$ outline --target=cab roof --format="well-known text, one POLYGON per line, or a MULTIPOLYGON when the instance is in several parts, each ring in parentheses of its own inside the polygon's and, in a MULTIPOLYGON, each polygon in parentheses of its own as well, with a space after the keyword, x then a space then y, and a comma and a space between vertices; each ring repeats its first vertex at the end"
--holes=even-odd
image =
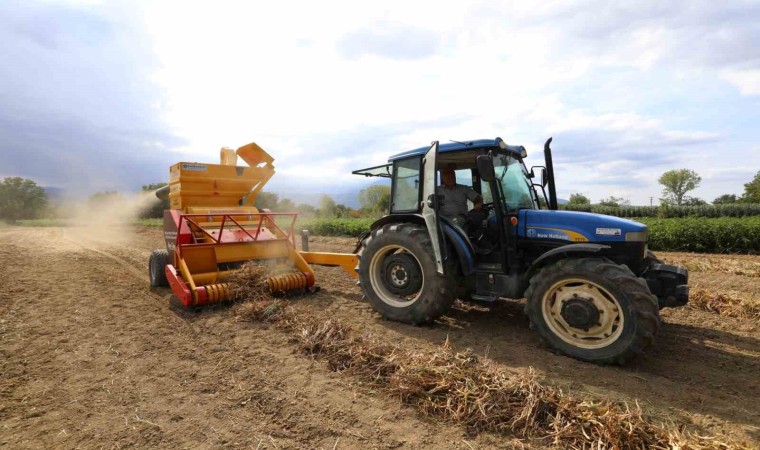
MULTIPOLYGON (((500 137, 493 139, 484 139, 468 141, 454 142, 439 144, 439 153, 443 153, 479 149, 494 148, 513 153, 517 156, 526 157, 524 146, 507 145, 500 137)), ((410 157, 423 155, 431 148, 427 146, 404 152, 389 157, 389 162, 410 157)))

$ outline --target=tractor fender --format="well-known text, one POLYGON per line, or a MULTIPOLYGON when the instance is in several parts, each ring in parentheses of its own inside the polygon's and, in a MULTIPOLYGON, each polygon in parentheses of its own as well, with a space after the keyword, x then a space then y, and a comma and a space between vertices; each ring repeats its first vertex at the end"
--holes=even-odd
POLYGON ((529 280, 541 268, 564 258, 580 256, 586 256, 602 252, 611 248, 607 245, 587 243, 579 243, 564 245, 547 251, 534 261, 524 276, 524 280, 529 280))
MULTIPOLYGON (((464 275, 469 275, 474 272, 475 254, 472 245, 462 229, 445 217, 441 217, 442 228, 447 240, 453 247, 459 261, 460 266, 464 275)), ((426 226, 423 216, 419 214, 394 214, 385 216, 377 220, 370 227, 370 231, 381 227, 390 223, 414 223, 422 226, 426 226)))
POLYGON ((464 230, 446 217, 441 216, 442 227, 448 243, 450 243, 457 255, 462 272, 466 276, 472 274, 475 269, 475 252, 471 243, 464 230))
POLYGON ((387 215, 379 219, 372 223, 370 227, 370 231, 374 230, 383 226, 390 223, 412 223, 419 224, 424 226, 425 222, 423 216, 419 214, 393 214, 391 215, 387 215))
POLYGON ((365 239, 376 229, 378 229, 387 224, 394 223, 412 223, 425 226, 425 222, 423 216, 419 214, 391 214, 380 218, 371 224, 369 229, 361 234, 358 238, 354 249, 352 253, 357 254, 363 248, 365 239))

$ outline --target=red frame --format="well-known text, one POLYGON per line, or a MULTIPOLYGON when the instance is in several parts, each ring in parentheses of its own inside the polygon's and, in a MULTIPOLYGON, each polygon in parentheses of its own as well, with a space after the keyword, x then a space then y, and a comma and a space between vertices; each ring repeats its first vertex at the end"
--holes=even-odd
MULTIPOLYGON (((265 219, 269 228, 285 234, 286 238, 277 238, 273 239, 267 238, 261 240, 276 241, 289 240, 295 249, 295 235, 294 230, 297 213, 196 213, 194 214, 179 214, 177 221, 177 230, 175 250, 177 259, 182 257, 182 248, 186 246, 210 246, 234 244, 239 242, 223 242, 222 237, 228 220, 235 224, 251 240, 246 242, 258 242, 265 219), (208 231, 198 224, 193 218, 206 217, 223 217, 218 226, 219 233, 215 238, 212 234, 214 230, 208 231), (212 240, 212 242, 202 243, 181 243, 189 235, 192 228, 190 224, 196 227, 212 240), (254 236, 233 217, 246 217, 259 216, 254 236), (286 233, 274 221, 273 216, 288 216, 293 217, 286 233)), ((172 264, 168 264, 165 269, 166 276, 172 290, 185 307, 196 305, 201 306, 207 303, 205 286, 198 286, 195 290, 198 300, 194 303, 193 294, 187 283, 183 281, 177 270, 172 264)))
MULTIPOLYGON (((222 237, 225 230, 225 225, 228 220, 235 224, 238 228, 241 231, 252 240, 248 242, 258 242, 264 220, 268 221, 268 228, 278 231, 286 235, 285 240, 289 240, 295 249, 295 235, 294 230, 297 213, 196 213, 193 214, 183 214, 179 215, 178 231, 176 239, 176 250, 179 257, 181 257, 181 250, 183 246, 209 246, 233 244, 237 242, 222 242, 222 237), (191 228, 189 224, 193 225, 211 239, 214 242, 200 243, 181 243, 181 231, 184 227, 191 228), (218 226, 219 234, 215 237, 208 231, 197 223, 193 218, 201 217, 205 218, 222 216, 222 220, 218 226), (255 235, 251 235, 249 231, 241 225, 233 217, 245 217, 258 216, 258 222, 255 235), (287 232, 281 229, 274 221, 273 216, 288 216, 292 218, 289 226, 287 232)), ((265 240, 281 240, 284 238, 277 238, 265 240)), ((218 228, 215 224, 214 229, 218 228)))

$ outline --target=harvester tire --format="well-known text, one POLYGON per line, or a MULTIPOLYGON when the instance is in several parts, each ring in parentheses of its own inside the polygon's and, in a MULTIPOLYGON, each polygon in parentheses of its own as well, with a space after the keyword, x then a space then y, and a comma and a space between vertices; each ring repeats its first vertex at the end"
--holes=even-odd
POLYGON ((527 301, 525 309, 531 325, 549 344, 559 352, 577 359, 602 364, 622 364, 631 358, 640 355, 652 343, 661 323, 657 298, 650 291, 644 279, 636 277, 627 266, 616 264, 606 258, 578 258, 561 260, 543 268, 531 278, 526 294, 527 301))
POLYGON ((169 284, 166 277, 165 268, 168 263, 168 251, 164 249, 156 249, 151 252, 148 265, 149 270, 150 284, 151 287, 167 287, 169 284))
POLYGON ((357 268, 359 282, 373 308, 386 319, 411 324, 418 324, 430 322, 445 313, 452 305, 456 296, 456 277, 439 275, 432 250, 431 238, 426 228, 415 224, 404 223, 386 224, 372 232, 364 241, 357 268))

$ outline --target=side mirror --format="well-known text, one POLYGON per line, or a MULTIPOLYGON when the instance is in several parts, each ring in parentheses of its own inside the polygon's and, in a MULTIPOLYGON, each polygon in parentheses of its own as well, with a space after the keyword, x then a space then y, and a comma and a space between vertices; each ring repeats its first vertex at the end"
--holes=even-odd
POLYGON ((491 158, 487 155, 479 155, 476 159, 476 163, 477 167, 481 180, 488 182, 495 180, 495 175, 493 163, 491 158))
POLYGON ((530 168, 530 172, 527 176, 531 179, 536 178, 536 169, 539 169, 538 174, 540 175, 541 179, 540 183, 535 182, 531 183, 535 186, 536 185, 540 185, 543 187, 547 187, 548 181, 546 174, 546 168, 542 166, 534 166, 530 168))

